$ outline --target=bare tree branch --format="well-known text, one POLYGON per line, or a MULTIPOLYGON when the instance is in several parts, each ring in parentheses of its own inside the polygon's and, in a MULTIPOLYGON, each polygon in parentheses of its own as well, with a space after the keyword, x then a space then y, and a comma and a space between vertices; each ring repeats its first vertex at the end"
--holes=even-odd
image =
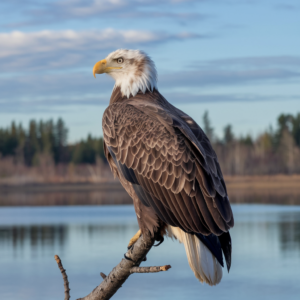
MULTIPOLYGON (((126 253, 126 257, 132 260, 124 259, 111 271, 109 275, 105 277, 102 283, 98 286, 88 295, 82 298, 76 300, 107 300, 111 298, 117 291, 132 273, 135 273, 134 270, 145 270, 149 268, 158 268, 156 267, 152 267, 140 268, 136 269, 144 259, 154 243, 154 239, 149 235, 143 235, 139 237, 139 238, 131 249, 126 253)), ((161 268, 165 267, 166 271, 169 267, 169 266, 158 267, 161 268)))
MULTIPOLYGON (((140 236, 139 238, 130 250, 127 251, 126 256, 127 259, 122 259, 120 263, 115 267, 113 269, 107 276, 101 272, 100 275, 103 279, 102 283, 97 286, 90 294, 82 298, 76 300, 107 300, 111 298, 118 290, 131 274, 136 273, 153 273, 157 272, 166 271, 172 267, 170 265, 150 267, 139 267, 140 263, 145 260, 147 254, 153 245, 155 240, 149 234, 140 236)), ((63 276, 65 288, 65 300, 67 300, 70 298, 69 291, 70 291, 67 277, 66 272, 63 268, 60 258, 55 254, 55 259, 57 262, 63 276)))
POLYGON ((130 273, 153 273, 157 272, 166 271, 172 267, 170 265, 166 265, 164 266, 160 266, 144 267, 135 267, 131 268, 130 273))
POLYGON ((69 291, 70 291, 68 279, 66 272, 67 271, 63 268, 61 260, 58 255, 55 255, 54 257, 62 274, 64 283, 65 292, 65 296, 64 300, 68 300, 70 299, 70 295, 69 291))

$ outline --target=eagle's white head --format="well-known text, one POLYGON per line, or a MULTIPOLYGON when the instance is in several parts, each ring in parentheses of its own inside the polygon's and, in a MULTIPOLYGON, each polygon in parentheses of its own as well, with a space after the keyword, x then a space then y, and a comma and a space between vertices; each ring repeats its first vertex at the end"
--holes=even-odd
POLYGON ((134 96, 140 91, 144 93, 148 90, 152 92, 155 87, 157 90, 157 74, 154 62, 151 59, 147 54, 139 50, 134 50, 120 49, 111 53, 104 59, 95 64, 93 70, 93 74, 99 74, 106 73, 115 79, 115 87, 120 87, 122 95, 129 98, 131 94, 134 96))

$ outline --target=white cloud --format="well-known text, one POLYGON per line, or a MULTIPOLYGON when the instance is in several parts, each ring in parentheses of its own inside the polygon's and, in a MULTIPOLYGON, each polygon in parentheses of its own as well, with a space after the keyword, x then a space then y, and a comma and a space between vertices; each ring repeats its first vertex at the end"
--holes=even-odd
POLYGON ((182 3, 189 2, 196 2, 200 0, 167 0, 163 1, 157 0, 94 0, 90 1, 80 0, 66 0, 64 1, 56 1, 45 6, 44 10, 42 9, 37 12, 42 13, 47 13, 47 10, 51 9, 50 10, 58 15, 64 15, 64 18, 68 17, 83 18, 93 16, 98 16, 100 15, 105 16, 105 14, 114 13, 120 14, 118 16, 123 16, 130 12, 140 11, 146 7, 156 8, 156 12, 161 11, 156 7, 160 7, 166 5, 170 8, 172 6, 177 6, 182 3))
MULTIPOLYGON (((86 1, 74 0, 67 0, 65 1, 60 1, 53 4, 53 8, 54 7, 58 8, 64 12, 64 14, 70 15, 74 17, 85 17, 97 14, 101 14, 106 12, 118 10, 118 11, 125 7, 128 7, 130 3, 128 1, 120 0, 95 0, 88 3, 86 1)), ((134 2, 130 5, 135 4, 134 2)))
POLYGON ((230 58, 213 60, 208 62, 203 62, 198 64, 211 69, 211 66, 216 66, 220 68, 235 68, 239 67, 248 68, 276 67, 280 66, 289 67, 300 67, 300 56, 283 55, 281 56, 270 56, 248 57, 230 58))
POLYGON ((163 1, 159 0, 92 0, 88 1, 84 0, 63 0, 59 1, 55 0, 46 1, 30 0, 12 0, 5 4, 0 3, 0 10, 5 12, 4 17, 0 22, 4 28, 20 28, 45 25, 46 24, 61 24, 70 21, 80 21, 89 22, 92 20, 100 21, 98 20, 113 20, 113 24, 117 23, 121 19, 128 19, 138 27, 141 20, 145 21, 147 18, 150 22, 154 19, 167 19, 178 24, 192 21, 197 22, 207 18, 207 16, 200 13, 196 10, 191 8, 186 2, 190 2, 199 3, 208 0, 167 0, 163 1), (17 10, 19 13, 17 18, 12 17, 17 10))
POLYGON ((150 44, 163 43, 173 39, 182 40, 192 38, 199 38, 200 36, 194 34, 188 33, 168 34, 168 33, 143 30, 118 30, 109 28, 102 30, 87 30, 83 31, 67 30, 53 31, 47 30, 32 32, 26 32, 16 31, 5 33, 0 33, 0 72, 26 72, 34 70, 40 70, 63 69, 73 67, 80 68, 94 62, 95 56, 107 55, 109 52, 119 48, 140 48, 150 44))
POLYGON ((141 43, 145 43, 161 41, 170 37, 170 36, 149 31, 129 30, 125 31, 112 29, 106 29, 104 30, 99 30, 77 31, 72 30, 52 31, 47 30, 34 32, 27 32, 15 31, 8 33, 0 33, 0 58, 8 57, 16 55, 32 54, 66 50, 104 49, 126 45, 141 43))
MULTIPOLYGON (((0 83, 0 113, 12 112, 16 111, 26 113, 34 111, 47 111, 60 110, 67 106, 73 105, 82 106, 104 104, 108 103, 114 82, 110 77, 104 75, 95 79, 92 74, 92 63, 89 72, 56 72, 45 74, 42 72, 38 74, 35 73, 24 76, 16 75, 10 78, 1 78, 0 83)), ((247 102, 279 100, 283 101, 294 99, 300 99, 297 90, 293 89, 288 92, 283 92, 274 88, 266 93, 259 89, 227 90, 219 91, 214 87, 221 86, 245 86, 250 83, 255 83, 255 86, 262 85, 272 81, 277 80, 277 85, 281 80, 297 79, 300 75, 294 74, 264 74, 264 72, 260 75, 234 73, 222 74, 217 73, 209 74, 200 70, 198 73, 193 72, 178 72, 159 74, 159 89, 166 98, 173 103, 228 102, 247 102)))

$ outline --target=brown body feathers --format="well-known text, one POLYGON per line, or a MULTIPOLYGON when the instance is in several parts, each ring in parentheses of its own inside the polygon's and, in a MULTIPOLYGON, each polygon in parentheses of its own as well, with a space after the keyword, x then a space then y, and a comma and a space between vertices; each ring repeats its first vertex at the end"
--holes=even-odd
POLYGON ((149 230, 153 235, 165 225, 177 227, 188 233, 200 233, 206 236, 212 234, 219 236, 235 225, 222 173, 215 153, 208 139, 200 127, 187 115, 170 104, 156 89, 152 92, 141 93, 129 98, 121 96, 120 88, 116 87, 111 96, 110 104, 104 113, 103 117, 104 151, 112 170, 128 193, 132 197, 139 225, 142 232, 149 230))

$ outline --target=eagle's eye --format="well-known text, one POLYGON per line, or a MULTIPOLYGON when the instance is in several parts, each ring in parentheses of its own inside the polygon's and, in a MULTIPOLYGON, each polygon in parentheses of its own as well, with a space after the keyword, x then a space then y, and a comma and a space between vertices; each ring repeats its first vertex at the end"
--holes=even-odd
POLYGON ((118 63, 120 64, 124 62, 124 59, 122 58, 118 58, 117 60, 117 64, 118 63))

